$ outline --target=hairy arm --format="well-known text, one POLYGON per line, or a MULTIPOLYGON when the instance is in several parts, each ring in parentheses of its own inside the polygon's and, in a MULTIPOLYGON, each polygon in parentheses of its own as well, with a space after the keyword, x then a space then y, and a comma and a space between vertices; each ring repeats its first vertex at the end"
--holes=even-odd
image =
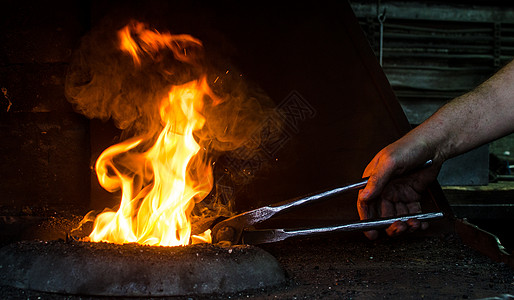
MULTIPOLYGON (((380 151, 367 166, 363 175, 371 177, 365 189, 360 192, 357 205, 361 219, 417 212, 419 208, 419 195, 431 181, 435 180, 442 164, 447 159, 463 153, 476 147, 510 133, 514 130, 514 61, 508 64, 488 80, 474 90, 447 103, 428 119, 400 139, 380 151), (409 172, 430 159, 435 163, 430 167, 414 173, 409 172)), ((400 224, 398 230, 391 230, 387 233, 401 232, 410 227, 418 228, 420 224, 414 220, 412 224, 400 224)), ((371 238, 376 237, 374 233, 367 236, 371 238)))

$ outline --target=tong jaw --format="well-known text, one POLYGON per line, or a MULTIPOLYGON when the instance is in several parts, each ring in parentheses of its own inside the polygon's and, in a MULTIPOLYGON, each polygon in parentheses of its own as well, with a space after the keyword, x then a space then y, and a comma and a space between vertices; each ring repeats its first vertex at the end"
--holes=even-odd
POLYGON ((218 243, 224 241, 229 242, 233 244, 237 244, 241 242, 241 239, 243 230, 252 228, 256 224, 268 219, 274 215, 279 211, 274 207, 267 206, 269 207, 263 207, 249 211, 243 213, 232 217, 220 222, 213 227, 211 233, 212 239, 212 243, 218 243))

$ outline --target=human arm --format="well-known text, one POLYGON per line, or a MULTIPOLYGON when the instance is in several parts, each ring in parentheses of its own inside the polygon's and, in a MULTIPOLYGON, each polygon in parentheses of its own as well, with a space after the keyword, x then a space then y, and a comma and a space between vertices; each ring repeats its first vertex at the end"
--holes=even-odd
MULTIPOLYGON (((403 137, 380 151, 367 166, 363 175, 370 177, 366 188, 360 191, 357 204, 359 214, 361 219, 380 217, 390 217, 395 215, 415 213, 420 211, 419 199, 420 195, 437 176, 443 162, 448 159, 505 135, 514 130, 514 62, 511 62, 497 73, 474 90, 449 102, 423 123, 415 128, 403 137), (418 168, 429 159, 433 159, 433 165, 415 172, 411 170, 418 168)), ((395 235, 409 229, 413 230, 427 225, 415 220, 411 220, 406 223, 399 222, 392 225, 387 231, 389 235, 395 235)), ((373 239, 377 237, 377 231, 366 232, 368 238, 373 239)))

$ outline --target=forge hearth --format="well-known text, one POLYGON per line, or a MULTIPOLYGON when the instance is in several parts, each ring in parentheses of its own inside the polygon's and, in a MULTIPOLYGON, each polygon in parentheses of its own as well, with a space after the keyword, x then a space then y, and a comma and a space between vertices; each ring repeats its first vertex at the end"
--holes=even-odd
POLYGON ((108 296, 166 296, 220 293, 232 293, 278 285, 285 281, 284 272, 274 257, 263 250, 256 247, 246 245, 225 247, 208 244, 199 244, 183 247, 155 247, 132 244, 121 245, 108 243, 94 243, 70 241, 33 241, 12 244, 0 250, 0 284, 23 289, 65 294, 108 296))
MULTIPOLYGON (((327 236, 310 238, 292 239, 282 242, 260 246, 276 258, 287 274, 286 282, 277 286, 265 288, 256 287, 244 292, 225 292, 194 296, 195 300, 232 299, 388 299, 480 299, 486 298, 509 299, 507 294, 514 295, 514 271, 504 264, 495 263, 476 251, 463 245, 458 236, 454 234, 445 234, 429 237, 410 236, 397 239, 382 239, 371 243, 363 238, 350 241, 347 235, 332 234, 327 236)), ((79 300, 85 297, 80 295, 67 295, 47 293, 4 285, 0 287, 0 299, 64 299, 79 300)), ((123 254, 135 258, 145 256, 138 252, 142 248, 129 245, 123 254)), ((247 249, 243 248, 230 253, 226 252, 226 257, 240 258, 247 249)), ((119 255, 119 249, 105 244, 101 246, 113 251, 112 256, 119 255)), ((212 250, 206 251, 215 255, 220 249, 202 246, 212 250)), ((172 297, 185 300, 192 296, 172 297)), ((0 276, 6 276, 5 264, 0 276)), ((51 270, 46 270, 42 277, 45 278, 51 270)), ((107 276, 113 272, 109 268, 107 276)), ((41 242, 41 247, 48 246, 41 242)), ((64 242, 60 242, 59 247, 63 246, 64 242)), ((204 255, 199 257, 208 258, 204 255)))

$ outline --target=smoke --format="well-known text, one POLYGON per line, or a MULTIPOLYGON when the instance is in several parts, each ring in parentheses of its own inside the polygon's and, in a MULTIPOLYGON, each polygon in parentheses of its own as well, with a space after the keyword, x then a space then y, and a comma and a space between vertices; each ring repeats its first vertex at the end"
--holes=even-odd
MULTIPOLYGON (((163 128, 159 107, 172 88, 193 81, 209 85, 199 112, 205 119, 205 125, 192 133, 201 150, 190 162, 191 170, 189 176, 201 184, 213 186, 212 175, 203 177, 200 165, 209 165, 222 155, 226 158, 237 153, 237 161, 250 161, 257 159, 255 154, 266 141, 259 132, 269 132, 268 121, 274 112, 274 103, 262 90, 246 81, 240 72, 220 58, 224 54, 207 52, 200 40, 186 34, 172 34, 166 29, 155 30, 148 25, 134 20, 122 23, 105 20, 85 36, 74 54, 65 83, 66 97, 76 110, 87 117, 106 121, 111 119, 122 132, 121 138, 125 140, 142 137, 143 143, 129 153, 111 158, 117 169, 134 175, 133 190, 144 194, 152 184, 153 177, 147 174, 147 165, 141 162, 140 153, 146 151, 153 145, 163 128)), ((215 218, 220 215, 229 216, 233 214, 234 194, 229 187, 247 183, 248 174, 243 164, 236 164, 236 169, 221 167, 221 175, 209 197, 194 198, 196 204, 190 214, 200 233, 205 229, 203 220, 215 218), (230 177, 224 174, 230 169, 230 177)), ((214 172, 220 174, 220 170, 215 168, 214 172)), ((84 222, 92 220, 86 217, 84 222)))
POLYGON ((207 120, 204 128, 194 133, 200 145, 214 152, 223 152, 236 149, 246 142, 249 136, 259 128, 272 111, 274 104, 261 90, 245 82, 239 72, 233 67, 224 66, 221 70, 215 60, 220 53, 206 53, 201 41, 193 37, 183 34, 174 35, 164 30, 159 32, 142 23, 134 21, 122 25, 105 21, 82 38, 80 46, 74 53, 65 84, 66 97, 74 106, 75 110, 89 118, 97 118, 103 120, 112 119, 117 127, 123 131, 123 137, 127 138, 138 135, 157 133, 162 129, 159 116, 159 105, 172 86, 200 79, 204 76, 213 93, 209 95, 201 112, 207 120), (120 36, 124 34, 132 38, 134 45, 120 45, 120 36), (162 42, 149 42, 148 35, 162 35, 162 42), (136 52, 137 56, 129 55, 131 51, 136 52))

